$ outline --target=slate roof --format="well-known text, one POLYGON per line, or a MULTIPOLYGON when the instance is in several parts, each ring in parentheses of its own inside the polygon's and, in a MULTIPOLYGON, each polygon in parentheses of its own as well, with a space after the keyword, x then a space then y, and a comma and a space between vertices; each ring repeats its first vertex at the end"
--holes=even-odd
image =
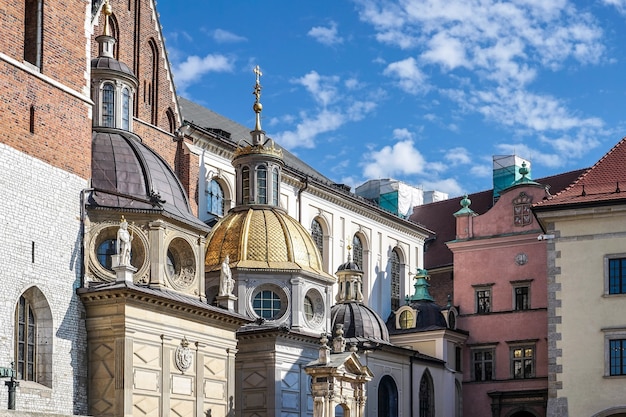
MULTIPOLYGON (((426 243, 424 256, 425 268, 429 270, 452 265, 453 261, 452 253, 445 243, 456 238, 456 221, 453 214, 461 208, 460 202, 463 197, 459 197, 414 207, 413 213, 408 219, 422 225, 435 232, 426 243)), ((582 169, 535 180, 540 184, 549 185, 552 193, 558 192, 564 189, 586 170, 582 169)), ((486 213, 493 205, 493 189, 468 195, 471 202, 470 208, 479 215, 486 213)))
POLYGON ((583 206, 588 205, 624 203, 626 199, 626 138, 623 138, 593 166, 581 175, 569 186, 549 199, 533 204, 533 210, 549 210, 571 205, 583 206))
POLYGON ((191 210, 186 193, 176 175, 160 155, 141 142, 139 137, 127 131, 109 128, 97 128, 92 133, 92 191, 89 196, 88 203, 90 207, 135 210, 158 213, 208 231, 208 227, 195 216, 191 210))

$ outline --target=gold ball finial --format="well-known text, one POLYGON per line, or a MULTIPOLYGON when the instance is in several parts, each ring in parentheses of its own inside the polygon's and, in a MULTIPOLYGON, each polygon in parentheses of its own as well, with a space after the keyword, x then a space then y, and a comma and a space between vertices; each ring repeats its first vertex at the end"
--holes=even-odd
POLYGON ((112 8, 108 0, 105 0, 105 2, 103 6, 103 11, 104 15, 108 17, 108 16, 112 15, 112 8))

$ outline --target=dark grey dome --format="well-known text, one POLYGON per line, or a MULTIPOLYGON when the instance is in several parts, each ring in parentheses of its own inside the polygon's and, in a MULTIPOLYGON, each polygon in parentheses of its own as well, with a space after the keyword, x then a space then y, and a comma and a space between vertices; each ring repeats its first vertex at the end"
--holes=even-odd
POLYGON ((136 77, 133 72, 126 64, 115 59, 115 58, 103 56, 100 56, 91 60, 91 66, 92 70, 110 70, 119 72, 124 73, 134 78, 136 77))
POLYGON ((115 129, 99 129, 92 132, 92 192, 89 199, 89 205, 93 207, 149 211, 159 213, 189 223, 207 228, 192 212, 184 189, 173 171, 159 155, 140 141, 137 136, 127 131, 115 129))
POLYGON ((417 320, 415 330, 424 330, 435 327, 448 327, 444 316, 441 311, 441 307, 432 301, 417 301, 410 304, 414 309, 418 311, 417 320))
POLYGON ((350 260, 348 260, 348 262, 342 264, 338 267, 337 271, 352 271, 363 272, 360 268, 354 261, 350 260))
POLYGON ((331 309, 331 328, 334 330, 337 324, 343 324, 343 335, 347 340, 348 343, 355 342, 378 342, 389 343, 389 333, 384 322, 375 311, 361 303, 357 302, 345 302, 334 305, 331 309))

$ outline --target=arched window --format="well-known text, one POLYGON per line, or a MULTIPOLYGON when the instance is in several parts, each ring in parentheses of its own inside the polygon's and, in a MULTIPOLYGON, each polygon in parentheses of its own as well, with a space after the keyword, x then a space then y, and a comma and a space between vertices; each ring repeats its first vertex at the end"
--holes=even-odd
POLYGON ((267 204, 267 169, 264 165, 260 165, 257 169, 257 198, 256 202, 259 204, 267 204))
POLYGON ((398 417, 398 392, 396 384, 392 377, 386 375, 381 378, 378 391, 378 417, 398 417))
POLYGON ((115 93, 113 84, 109 83, 105 83, 102 90, 102 125, 105 127, 115 127, 115 93))
POLYGON ((52 317, 49 305, 43 294, 37 287, 31 287, 20 296, 16 306, 15 315, 15 364, 17 372, 17 379, 36 382, 52 388, 52 354, 53 348, 52 317))
POLYGON ((171 108, 166 109, 166 115, 168 122, 169 133, 174 133, 176 128, 175 117, 173 112, 171 108))
POLYGON ((207 212, 220 216, 223 216, 224 212, 224 195, 223 190, 219 183, 215 180, 211 180, 207 185, 207 212))
POLYGON ((110 34, 116 41, 113 47, 113 55, 115 59, 119 59, 119 54, 120 36, 119 25, 117 19, 113 13, 109 17, 110 34))
POLYGON ((242 204, 248 204, 250 201, 250 171, 248 167, 243 167, 242 170, 242 204))
POLYGON ((353 251, 353 260, 361 270, 365 270, 363 263, 363 247, 361 239, 356 235, 354 235, 352 243, 353 251))
POLYGON ((272 173, 272 203, 275 207, 279 205, 279 172, 278 168, 273 168, 272 173))
POLYGON ((419 417, 435 417, 434 408, 434 394, 432 378, 429 372, 425 371, 422 377, 420 382, 419 395, 419 417))
POLYGON ((24 60, 40 69, 42 65, 43 21, 43 6, 44 8, 43 0, 25 0, 24 29, 24 60))
POLYGON ((320 222, 313 218, 311 225, 311 235, 314 242, 320 254, 320 256, 323 260, 323 253, 324 255, 323 246, 323 230, 320 222))
POLYGON ((390 262, 391 288, 391 308, 393 311, 397 310, 400 306, 400 258, 396 249, 391 251, 389 262, 390 262))
POLYGON ((148 41, 152 57, 152 71, 151 82, 149 86, 149 103, 151 106, 151 120, 152 124, 156 126, 158 122, 158 115, 157 111, 158 107, 158 95, 159 73, 158 69, 159 65, 159 53, 156 41, 152 38, 148 41))
POLYGON ((121 114, 122 122, 122 129, 129 130, 130 124, 130 92, 128 88, 124 87, 122 91, 122 116, 121 114))
POLYGON ((413 323, 414 315, 411 311, 407 310, 404 310, 400 315, 399 320, 399 324, 401 329, 406 329, 411 328, 413 327, 413 323))

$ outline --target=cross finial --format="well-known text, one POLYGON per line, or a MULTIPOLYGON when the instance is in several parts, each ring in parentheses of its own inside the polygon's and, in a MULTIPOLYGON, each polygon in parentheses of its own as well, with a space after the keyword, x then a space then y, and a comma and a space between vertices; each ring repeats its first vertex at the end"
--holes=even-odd
POLYGON ((261 131, 260 113, 261 113, 263 107, 260 101, 261 90, 262 88, 260 84, 260 77, 262 73, 258 64, 253 70, 256 76, 256 83, 254 89, 253 94, 257 98, 253 106, 253 109, 256 114, 256 120, 255 131, 261 131))
POLYGON ((260 82, 260 76, 262 76, 263 75, 261 71, 259 66, 257 65, 253 70, 253 71, 256 75, 256 83, 259 84, 260 82))

